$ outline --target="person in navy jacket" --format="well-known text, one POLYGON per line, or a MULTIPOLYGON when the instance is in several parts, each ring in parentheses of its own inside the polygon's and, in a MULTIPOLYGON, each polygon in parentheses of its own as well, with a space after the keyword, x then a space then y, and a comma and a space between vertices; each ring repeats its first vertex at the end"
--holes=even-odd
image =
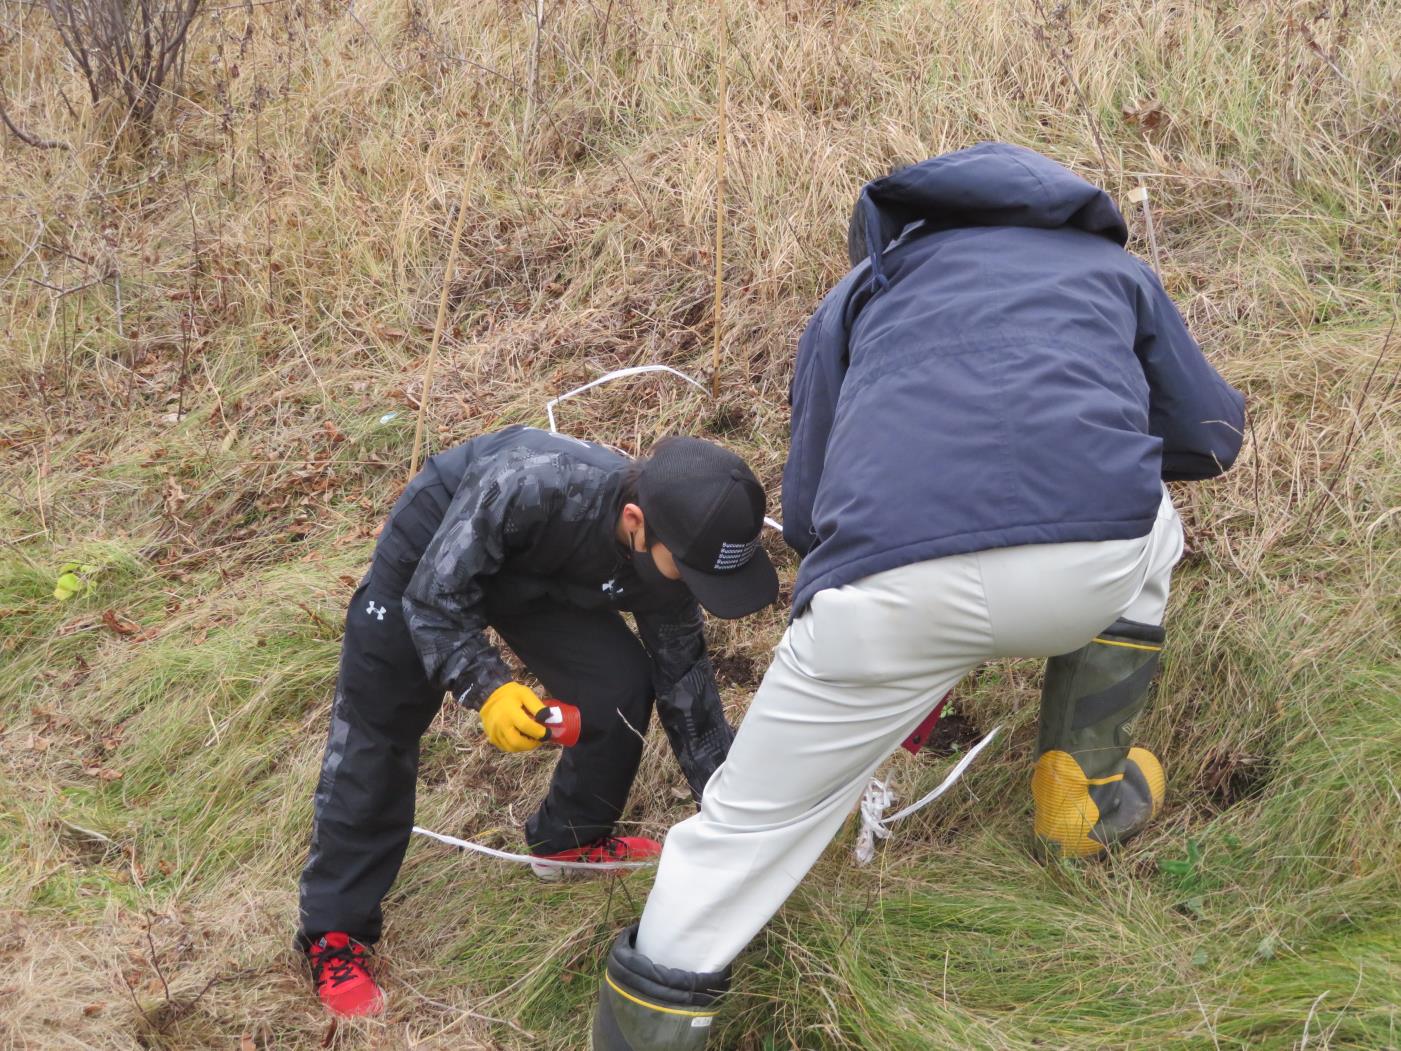
POLYGON ((1212 478, 1230 467, 1241 447, 1245 401, 1209 364, 1153 270, 1125 251, 1126 223, 1107 193, 1036 152, 988 142, 904 168, 863 187, 848 232, 851 272, 825 297, 801 337, 791 391, 792 444, 783 479, 784 538, 802 556, 788 629, 724 763, 707 786, 700 814, 671 829, 640 926, 623 933, 610 954, 593 1035, 599 1051, 701 1048, 731 961, 785 900, 850 813, 875 770, 967 672, 997 657, 1047 657, 1032 789, 1036 843, 1052 854, 1075 857, 1100 854, 1141 830, 1162 805, 1164 778, 1158 759, 1130 739, 1158 664, 1171 571, 1182 552, 1182 529, 1163 482, 1212 478))

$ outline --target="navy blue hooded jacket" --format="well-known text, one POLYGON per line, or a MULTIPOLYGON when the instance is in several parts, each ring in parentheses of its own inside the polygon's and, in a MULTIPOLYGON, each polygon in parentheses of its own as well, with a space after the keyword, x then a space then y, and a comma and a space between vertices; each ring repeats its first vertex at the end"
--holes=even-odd
POLYGON ((852 220, 853 270, 825 297, 800 339, 791 393, 792 437, 782 491, 785 540, 804 557, 795 587, 794 612, 801 615, 814 593, 917 561, 1006 546, 1140 537, 1150 532, 1162 495, 1160 479, 1209 479, 1230 467, 1240 449, 1245 401, 1209 365, 1153 271, 1123 249, 1128 234, 1121 214, 1106 193, 1037 153, 1007 144, 987 143, 910 166, 864 187, 852 220))

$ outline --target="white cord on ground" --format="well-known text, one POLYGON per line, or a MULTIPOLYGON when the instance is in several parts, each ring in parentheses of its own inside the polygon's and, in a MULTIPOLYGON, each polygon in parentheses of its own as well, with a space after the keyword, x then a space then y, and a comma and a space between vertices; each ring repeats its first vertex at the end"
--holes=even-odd
POLYGON ((860 805, 861 824, 854 852, 857 864, 866 865, 874 858, 875 840, 888 838, 891 832, 880 822, 885 810, 896 802, 897 797, 884 782, 873 777, 863 793, 860 805))
POLYGON ((558 433, 553 407, 560 402, 613 380, 635 375, 661 371, 674 375, 707 393, 706 387, 694 378, 669 366, 655 364, 629 367, 609 372, 598 378, 548 401, 546 405, 549 428, 552 433, 558 433))
POLYGON ((428 830, 414 825, 412 832, 456 847, 506 861, 564 869, 594 871, 619 870, 633 870, 653 866, 656 862, 576 862, 547 859, 529 855, 515 854, 428 830))
POLYGON ((856 862, 861 865, 868 864, 874 856, 875 840, 889 838, 890 832, 889 825, 918 811, 944 794, 961 776, 982 750, 990 744, 1003 728, 1000 724, 995 727, 957 763, 947 777, 932 791, 910 806, 888 817, 884 817, 884 810, 895 802, 895 797, 883 781, 873 778, 863 794, 860 809, 861 825, 854 853, 856 862))

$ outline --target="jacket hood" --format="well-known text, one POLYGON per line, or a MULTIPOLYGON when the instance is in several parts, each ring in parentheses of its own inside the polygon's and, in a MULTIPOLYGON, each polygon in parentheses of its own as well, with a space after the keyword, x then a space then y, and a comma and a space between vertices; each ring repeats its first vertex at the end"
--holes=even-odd
POLYGON ((856 204, 847 236, 852 266, 869 257, 875 282, 886 283, 878 260, 885 249, 909 224, 921 221, 929 231, 976 226, 1014 226, 1050 229, 1069 227, 1103 236, 1122 246, 1128 241, 1124 218, 1108 194, 1057 163, 1029 149, 1004 143, 989 142, 920 162, 864 185, 856 204))

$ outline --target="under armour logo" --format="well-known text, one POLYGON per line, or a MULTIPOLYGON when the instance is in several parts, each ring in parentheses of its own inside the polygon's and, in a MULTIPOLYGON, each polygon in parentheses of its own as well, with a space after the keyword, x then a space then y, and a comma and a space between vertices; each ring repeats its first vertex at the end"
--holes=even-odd
POLYGON ((366 609, 367 614, 376 616, 379 621, 383 621, 385 613, 387 612, 387 607, 381 605, 377 607, 375 601, 371 599, 366 609))
POLYGON ((623 589, 617 583, 615 579, 610 579, 602 584, 601 589, 607 595, 616 597, 622 595, 623 589))

